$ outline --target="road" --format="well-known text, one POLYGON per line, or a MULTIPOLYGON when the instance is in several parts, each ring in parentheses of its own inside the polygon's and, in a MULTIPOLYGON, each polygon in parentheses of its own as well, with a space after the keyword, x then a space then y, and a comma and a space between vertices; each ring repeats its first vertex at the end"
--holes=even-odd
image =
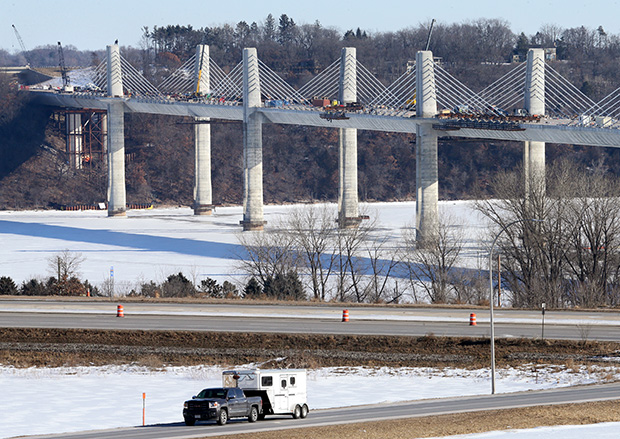
MULTIPOLYGON (((328 306, 300 306, 229 304, 124 303, 124 318, 116 317, 117 302, 77 300, 0 299, 0 327, 123 329, 253 332, 424 336, 422 335, 489 337, 488 310, 472 309, 376 307, 349 307, 350 322, 342 323, 342 307, 328 306), (477 326, 469 326, 471 312, 477 313, 477 326)), ((556 339, 620 341, 620 312, 594 312, 550 311, 545 314, 544 338, 556 339)), ((536 338, 542 335, 542 317, 540 311, 499 310, 495 314, 496 337, 521 337, 536 338)))
POLYGON ((457 398, 450 398, 409 402, 312 411, 307 419, 295 420, 281 417, 269 419, 257 423, 251 424, 243 420, 235 420, 224 426, 219 426, 212 422, 189 427, 182 423, 164 424, 148 426, 57 435, 31 436, 29 438, 65 438, 69 437, 91 439, 164 439, 196 438, 230 434, 238 434, 274 430, 353 423, 466 412, 556 404, 587 402, 620 399, 620 383, 613 384, 566 388, 540 391, 457 398))

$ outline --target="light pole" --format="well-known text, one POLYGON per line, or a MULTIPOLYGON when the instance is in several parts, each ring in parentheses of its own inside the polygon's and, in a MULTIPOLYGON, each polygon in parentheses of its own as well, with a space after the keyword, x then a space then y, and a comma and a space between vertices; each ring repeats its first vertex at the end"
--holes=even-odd
POLYGON ((541 339, 544 340, 544 319, 546 307, 546 303, 542 303, 542 326, 541 339))
POLYGON ((495 342, 494 319, 494 310, 493 277, 492 273, 493 255, 493 250, 496 243, 501 234, 509 227, 516 223, 528 221, 541 222, 543 220, 535 219, 519 219, 509 223, 502 228, 495 237, 490 248, 488 265, 489 269, 489 277, 490 289, 489 293, 490 313, 490 327, 491 349, 491 394, 495 394, 495 342))

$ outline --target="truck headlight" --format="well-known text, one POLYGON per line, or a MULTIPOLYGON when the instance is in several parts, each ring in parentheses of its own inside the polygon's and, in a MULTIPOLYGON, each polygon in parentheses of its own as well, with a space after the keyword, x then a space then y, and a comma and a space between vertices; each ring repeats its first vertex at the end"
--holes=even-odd
POLYGON ((209 402, 209 408, 217 408, 219 406, 218 402, 209 402))
POLYGON ((184 409, 188 409, 188 404, 189 403, 185 402, 183 407, 184 409))

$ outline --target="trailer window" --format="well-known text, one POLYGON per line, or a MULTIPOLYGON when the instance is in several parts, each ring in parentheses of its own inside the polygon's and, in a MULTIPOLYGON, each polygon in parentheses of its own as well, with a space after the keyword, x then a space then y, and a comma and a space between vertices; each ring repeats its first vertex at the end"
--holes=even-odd
POLYGON ((261 379, 261 385, 264 386, 272 386, 273 384, 273 380, 272 376, 262 376, 261 379))
POLYGON ((281 388, 285 389, 287 386, 287 381, 288 380, 284 379, 282 380, 281 381, 281 388))
POLYGON ((290 384, 291 386, 295 386, 295 382, 296 383, 295 377, 290 377, 290 384))

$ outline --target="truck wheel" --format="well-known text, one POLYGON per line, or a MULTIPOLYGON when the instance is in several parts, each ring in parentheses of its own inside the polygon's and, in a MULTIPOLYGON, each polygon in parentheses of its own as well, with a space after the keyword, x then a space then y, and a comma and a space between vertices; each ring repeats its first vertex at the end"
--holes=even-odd
POLYGON ((308 416, 309 410, 308 406, 305 404, 304 404, 301 409, 301 418, 306 418, 308 416))
POLYGON ((219 425, 224 425, 227 423, 228 419, 228 415, 226 410, 222 409, 220 412, 217 422, 219 425))
POLYGON ((250 411, 248 418, 248 421, 251 422, 255 422, 258 420, 258 416, 259 416, 257 408, 254 406, 253 406, 250 411))
POLYGON ((293 418, 295 419, 299 419, 301 416, 301 407, 298 405, 296 405, 293 412, 293 418))
POLYGON ((195 425, 196 421, 195 418, 191 418, 185 417, 184 419, 185 423, 187 426, 191 426, 195 425))

